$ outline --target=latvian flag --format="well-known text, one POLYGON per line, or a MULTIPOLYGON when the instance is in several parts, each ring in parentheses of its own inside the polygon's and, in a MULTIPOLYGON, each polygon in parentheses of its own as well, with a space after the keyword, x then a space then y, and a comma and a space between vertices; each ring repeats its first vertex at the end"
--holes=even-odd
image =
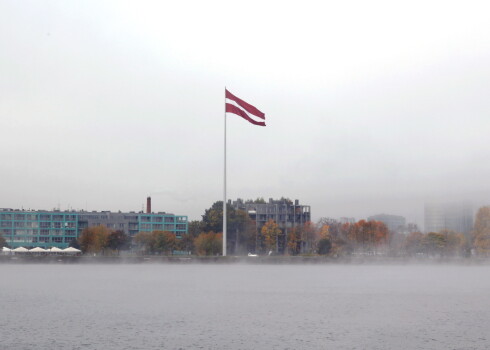
POLYGON ((240 116, 248 121, 253 124, 261 126, 265 126, 265 114, 263 113, 253 106, 235 96, 225 89, 225 95, 226 109, 225 109, 227 113, 233 113, 240 116))

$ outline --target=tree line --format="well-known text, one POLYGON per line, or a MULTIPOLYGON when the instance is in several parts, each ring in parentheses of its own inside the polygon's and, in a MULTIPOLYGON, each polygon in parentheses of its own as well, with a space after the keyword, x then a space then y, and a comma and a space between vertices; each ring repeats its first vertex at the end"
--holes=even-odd
MULTIPOLYGON (((314 254, 336 256, 359 255, 422 256, 468 256, 472 253, 482 256, 490 256, 490 207, 481 207, 476 214, 473 232, 469 235, 448 230, 425 233, 418 231, 411 232, 407 235, 390 232, 383 222, 361 220, 354 223, 343 223, 323 218, 316 223, 309 222, 286 229, 282 228, 273 220, 267 221, 262 227, 258 227, 245 211, 228 206, 228 228, 227 232, 228 250, 230 254, 245 255, 249 252, 261 254, 308 255, 314 254)), ((189 222, 188 234, 177 237, 172 233, 163 231, 141 232, 134 236, 132 240, 121 231, 110 232, 102 227, 86 229, 78 239, 81 249, 85 252, 92 252, 104 250, 116 251, 130 248, 144 254, 172 254, 175 250, 196 255, 220 255, 222 251, 222 221, 223 203, 218 201, 205 211, 201 219, 189 222)))
MULTIPOLYGON (((313 254, 336 256, 356 255, 425 256, 469 256, 473 253, 480 256, 490 256, 490 206, 479 208, 475 218, 474 229, 470 235, 446 230, 424 233, 418 231, 412 232, 407 235, 390 232, 382 222, 361 220, 354 223, 340 223, 333 220, 322 218, 316 224, 309 222, 286 229, 281 227, 273 220, 267 221, 262 227, 258 227, 245 211, 228 206, 227 248, 231 255, 245 255, 250 252, 260 254, 308 255, 313 254)), ((141 232, 132 237, 121 231, 111 231, 104 226, 85 228, 77 239, 69 245, 82 249, 85 254, 117 254, 121 251, 130 250, 139 254, 159 254, 168 255, 177 252, 198 255, 220 255, 222 251, 222 222, 223 202, 216 202, 202 215, 202 219, 189 222, 188 233, 177 237, 174 233, 163 231, 141 232)), ((0 235, 0 246, 7 246, 5 239, 0 235)))

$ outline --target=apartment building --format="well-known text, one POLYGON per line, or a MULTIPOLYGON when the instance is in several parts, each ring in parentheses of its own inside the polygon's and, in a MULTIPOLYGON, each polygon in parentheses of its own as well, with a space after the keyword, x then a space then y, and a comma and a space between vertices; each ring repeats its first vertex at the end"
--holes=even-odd
POLYGON ((47 211, 41 210, 37 211, 13 209, 0 209, 0 232, 9 246, 14 248, 19 246, 30 247, 36 246, 43 247, 54 247, 65 248, 80 235, 84 228, 102 225, 111 230, 120 230, 131 236, 139 232, 164 231, 172 232, 178 237, 188 232, 188 216, 177 215, 161 212, 157 213, 131 212, 127 213, 104 211, 100 212, 74 211, 47 211))

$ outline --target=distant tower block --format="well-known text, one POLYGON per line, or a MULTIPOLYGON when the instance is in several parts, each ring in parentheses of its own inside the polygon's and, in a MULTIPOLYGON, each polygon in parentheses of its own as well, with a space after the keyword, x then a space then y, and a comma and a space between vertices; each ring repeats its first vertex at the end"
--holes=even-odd
POLYGON ((151 198, 149 195, 147 198, 147 211, 145 212, 149 213, 153 212, 151 210, 151 198))

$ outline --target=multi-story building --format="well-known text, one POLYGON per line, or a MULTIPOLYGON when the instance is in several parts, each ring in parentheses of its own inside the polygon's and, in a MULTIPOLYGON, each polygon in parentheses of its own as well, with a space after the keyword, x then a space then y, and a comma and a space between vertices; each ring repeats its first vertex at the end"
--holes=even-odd
POLYGON ((287 199, 278 200, 274 200, 271 198, 267 203, 263 203, 254 201, 244 201, 241 199, 231 202, 231 200, 228 202, 236 209, 240 209, 246 211, 249 215, 251 219, 255 221, 258 228, 260 229, 267 221, 271 219, 275 221, 281 229, 286 229, 301 225, 311 220, 311 210, 310 206, 299 204, 299 200, 292 201, 287 199))
POLYGON ((368 221, 379 221, 384 223, 390 232, 400 232, 404 230, 406 224, 406 220, 405 217, 396 215, 382 214, 377 214, 379 215, 375 215, 368 217, 368 221))
POLYGON ((104 211, 100 212, 74 211, 32 211, 8 209, 0 209, 0 232, 6 240, 8 245, 15 248, 19 246, 30 247, 38 246, 43 247, 66 247, 81 234, 84 228, 102 225, 112 230, 120 230, 132 236, 139 232, 164 231, 175 233, 177 237, 188 232, 188 217, 163 212, 155 213, 133 212, 125 213, 104 211))
POLYGON ((473 209, 471 204, 467 203, 425 203, 424 218, 425 232, 439 232, 446 229, 466 234, 470 233, 473 227, 473 209))
POLYGON ((300 205, 298 200, 293 201, 286 199, 274 200, 271 198, 268 202, 258 201, 243 201, 241 198, 234 201, 229 200, 228 203, 232 205, 234 208, 246 211, 251 219, 255 221, 257 233, 259 232, 264 224, 271 219, 274 220, 281 230, 283 234, 278 240, 278 248, 279 252, 283 252, 285 249, 287 240, 288 230, 294 227, 300 226, 311 220, 311 207, 307 205, 300 205))
POLYGON ((29 247, 35 246, 48 247, 54 246, 59 247, 67 247, 71 241, 77 238, 79 231, 79 218, 77 213, 73 212, 47 211, 30 211, 7 209, 0 209, 0 232, 5 239, 10 247, 24 246, 29 247))

